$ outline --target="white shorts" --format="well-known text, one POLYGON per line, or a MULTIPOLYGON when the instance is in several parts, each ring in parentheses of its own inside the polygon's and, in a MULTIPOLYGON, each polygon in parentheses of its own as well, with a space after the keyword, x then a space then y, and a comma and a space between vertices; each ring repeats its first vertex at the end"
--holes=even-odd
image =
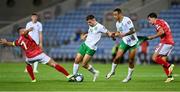
POLYGON ((32 58, 27 58, 26 56, 26 63, 31 64, 33 64, 35 62, 39 62, 43 64, 44 64, 48 63, 51 58, 47 55, 45 53, 41 53, 41 54, 32 58))
POLYGON ((159 53, 157 54, 162 55, 168 56, 171 52, 174 46, 170 44, 165 44, 162 43, 158 44, 158 45, 155 50, 155 53, 159 53))

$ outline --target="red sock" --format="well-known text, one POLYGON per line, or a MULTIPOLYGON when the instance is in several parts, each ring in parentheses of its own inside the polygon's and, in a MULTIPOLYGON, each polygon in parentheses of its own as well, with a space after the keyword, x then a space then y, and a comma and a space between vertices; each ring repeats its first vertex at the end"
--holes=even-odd
POLYGON ((165 72, 167 76, 169 76, 169 72, 168 68, 167 68, 163 66, 164 72, 165 72))
POLYGON ((27 65, 26 68, 28 72, 28 73, 30 76, 33 81, 35 79, 32 66, 31 65, 27 65))
POLYGON ((165 60, 163 59, 162 58, 161 56, 157 56, 156 59, 156 63, 157 63, 167 68, 171 65, 165 60))
POLYGON ((55 69, 67 76, 70 74, 61 66, 57 64, 55 65, 55 69))

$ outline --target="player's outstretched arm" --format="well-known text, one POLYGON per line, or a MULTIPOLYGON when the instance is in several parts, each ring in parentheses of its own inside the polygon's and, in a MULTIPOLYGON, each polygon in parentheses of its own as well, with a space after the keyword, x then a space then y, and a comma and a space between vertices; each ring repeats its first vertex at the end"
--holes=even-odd
POLYGON ((119 37, 121 33, 118 31, 116 32, 115 33, 115 37, 119 37))
POLYGON ((0 44, 8 46, 15 46, 14 42, 9 42, 5 39, 0 39, 0 44))
POLYGON ((148 39, 151 40, 155 38, 160 37, 164 35, 164 31, 161 27, 158 32, 154 35, 150 36, 148 36, 148 39))
POLYGON ((106 33, 110 38, 111 36, 112 40, 116 41, 114 40, 116 40, 115 36, 115 32, 106 31, 108 32, 106 33))

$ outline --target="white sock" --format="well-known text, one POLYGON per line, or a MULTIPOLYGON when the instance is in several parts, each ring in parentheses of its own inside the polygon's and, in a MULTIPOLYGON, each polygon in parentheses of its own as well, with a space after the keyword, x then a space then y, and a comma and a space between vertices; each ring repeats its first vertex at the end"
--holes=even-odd
POLYGON ((117 64, 113 63, 112 62, 111 73, 115 72, 115 70, 117 66, 117 64))
POLYGON ((134 70, 134 68, 130 68, 129 66, 128 71, 128 73, 127 78, 131 78, 132 74, 134 70))
POLYGON ((33 68, 33 71, 37 71, 38 66, 38 62, 34 62, 33 66, 34 64, 33 68))
POLYGON ((96 70, 94 69, 92 65, 89 65, 88 70, 93 74, 95 74, 96 70))
POLYGON ((74 62, 73 69, 73 75, 77 74, 79 68, 79 64, 75 64, 74 62))

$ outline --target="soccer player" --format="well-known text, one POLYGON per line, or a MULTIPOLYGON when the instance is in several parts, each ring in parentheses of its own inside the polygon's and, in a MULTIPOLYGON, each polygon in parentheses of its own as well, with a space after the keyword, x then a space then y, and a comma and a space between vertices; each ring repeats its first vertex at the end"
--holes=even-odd
POLYGON ((125 53, 129 50, 129 61, 128 59, 129 63, 128 73, 127 77, 121 82, 127 82, 132 79, 131 78, 131 77, 134 70, 134 62, 136 51, 137 44, 138 40, 134 26, 130 18, 127 17, 122 15, 121 9, 117 8, 115 10, 114 8, 113 15, 114 17, 117 22, 116 21, 116 26, 117 30, 115 34, 115 36, 120 37, 122 39, 119 45, 119 48, 115 58, 114 57, 112 65, 111 70, 106 76, 107 80, 108 79, 113 75, 115 75, 115 70, 119 62, 120 59, 120 61, 123 59, 121 59, 125 53))
POLYGON ((88 15, 86 18, 87 23, 89 26, 88 33, 83 35, 82 38, 82 39, 86 41, 84 42, 80 45, 80 47, 78 53, 77 53, 73 67, 73 75, 76 75, 78 72, 79 64, 82 60, 82 67, 83 67, 88 70, 94 75, 93 82, 95 82, 97 77, 98 77, 99 73, 99 71, 95 69, 92 65, 88 64, 92 57, 95 53, 97 48, 97 44, 101 38, 102 33, 106 33, 108 36, 113 37, 113 32, 109 32, 103 25, 97 22, 94 15, 88 15))
POLYGON ((166 21, 162 19, 158 19, 156 13, 151 13, 146 17, 148 18, 148 22, 156 27, 156 29, 157 33, 155 35, 149 36, 148 37, 149 40, 160 37, 160 42, 155 50, 155 51, 152 57, 153 61, 154 61, 159 64, 162 65, 167 76, 168 77, 165 82, 170 82, 174 80, 173 75, 172 77, 172 73, 174 65, 169 63, 168 64, 167 57, 171 52, 173 48, 175 43, 174 42, 170 27, 166 21))
MULTIPOLYGON (((43 30, 41 22, 38 21, 38 15, 36 13, 32 13, 31 17, 31 21, 26 24, 26 29, 28 29, 32 27, 34 29, 30 32, 29 33, 29 34, 36 43, 37 44, 43 49, 43 36, 42 32, 43 30)), ((34 73, 38 73, 38 69, 37 71, 38 66, 38 62, 34 62, 33 71, 34 73)))
POLYGON ((45 54, 39 45, 37 45, 35 41, 32 39, 30 35, 27 34, 34 29, 31 28, 27 30, 24 28, 20 27, 18 30, 18 31, 20 35, 20 36, 16 41, 12 42, 10 42, 5 39, 0 39, 0 44, 10 46, 18 46, 25 52, 26 58, 26 64, 27 64, 26 68, 32 80, 32 82, 36 82, 36 79, 33 72, 32 65, 33 63, 38 61, 39 62, 43 64, 46 64, 54 68, 58 71, 62 73, 70 80, 72 79, 72 76, 61 66, 57 64, 59 63, 57 63, 51 58, 45 54))

